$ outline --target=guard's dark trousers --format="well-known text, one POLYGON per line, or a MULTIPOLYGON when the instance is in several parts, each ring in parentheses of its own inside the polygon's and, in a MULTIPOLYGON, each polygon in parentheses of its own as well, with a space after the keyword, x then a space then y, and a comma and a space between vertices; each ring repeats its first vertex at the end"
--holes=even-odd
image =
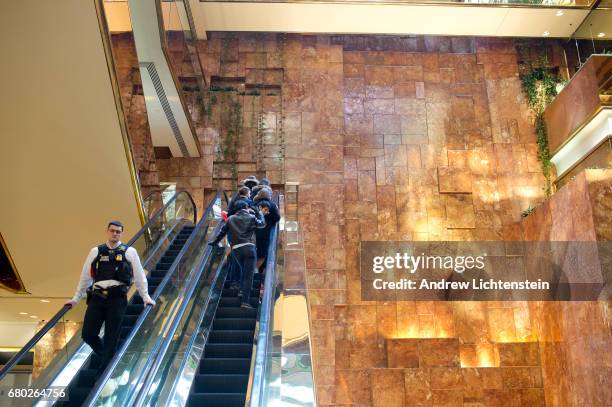
POLYGON ((82 335, 83 340, 92 348, 94 352, 102 358, 102 363, 99 370, 103 370, 115 354, 121 330, 121 325, 127 306, 127 297, 125 294, 121 296, 111 297, 104 299, 97 296, 93 295, 88 305, 85 315, 83 324, 82 335), (105 327, 104 340, 102 340, 99 335, 103 322, 105 327))

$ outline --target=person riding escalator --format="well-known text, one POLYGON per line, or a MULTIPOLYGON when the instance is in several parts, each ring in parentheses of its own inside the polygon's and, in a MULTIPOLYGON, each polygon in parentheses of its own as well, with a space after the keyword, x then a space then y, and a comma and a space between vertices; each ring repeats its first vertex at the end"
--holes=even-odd
POLYGON ((236 283, 239 274, 240 288, 239 295, 242 308, 253 308, 249 303, 250 293, 252 287, 257 255, 255 243, 256 243, 255 230, 265 228, 266 223, 263 214, 257 209, 251 209, 246 201, 242 200, 235 203, 236 213, 228 217, 227 222, 224 224, 216 238, 209 242, 210 245, 217 245, 227 233, 231 248, 231 255, 235 260, 239 267, 239 273, 233 272, 233 279, 232 283, 236 283))
POLYGON ((122 244, 120 240, 124 227, 120 221, 111 221, 107 227, 107 242, 91 249, 84 263, 80 279, 74 297, 65 305, 73 306, 78 303, 83 296, 87 294, 87 308, 83 323, 82 338, 102 360, 97 371, 102 372, 115 353, 121 330, 121 325, 128 303, 127 294, 133 278, 144 304, 154 306, 156 302, 151 299, 148 293, 147 280, 138 255, 135 249, 122 244), (103 324, 105 328, 104 339, 98 337, 103 324))

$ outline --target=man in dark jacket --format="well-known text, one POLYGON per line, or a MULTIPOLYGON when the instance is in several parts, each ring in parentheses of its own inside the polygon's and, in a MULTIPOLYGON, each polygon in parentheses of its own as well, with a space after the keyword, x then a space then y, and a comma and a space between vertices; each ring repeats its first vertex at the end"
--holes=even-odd
POLYGON ((238 191, 237 196, 229 203, 227 212, 228 216, 234 215, 237 211, 235 206, 237 202, 244 201, 248 204, 248 206, 254 209, 255 207, 252 200, 249 196, 252 191, 247 187, 241 187, 238 191))
POLYGON ((265 228, 256 230, 257 269, 260 269, 265 263, 268 251, 270 235, 271 231, 280 219, 280 213, 277 205, 272 201, 272 197, 269 188, 260 189, 254 200, 254 204, 263 212, 266 223, 265 228))
POLYGON ((247 203, 243 201, 240 201, 235 203, 236 213, 228 218, 227 222, 223 226, 217 237, 208 244, 215 245, 227 234, 230 243, 232 254, 240 267, 240 289, 239 296, 241 299, 241 307, 246 308, 253 308, 249 303, 250 293, 252 287, 256 261, 255 230, 261 228, 265 228, 265 221, 262 213, 258 210, 250 209, 247 203))

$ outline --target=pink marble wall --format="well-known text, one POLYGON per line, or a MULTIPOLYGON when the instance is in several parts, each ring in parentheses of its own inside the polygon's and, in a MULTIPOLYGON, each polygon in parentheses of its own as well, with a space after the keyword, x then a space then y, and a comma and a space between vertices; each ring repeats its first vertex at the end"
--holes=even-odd
MULTIPOLYGON (((609 389, 609 373, 612 366, 612 359, 601 356, 610 354, 612 347, 609 325, 609 302, 578 302, 544 303, 532 302, 530 306, 540 344, 545 389, 547 396, 547 406, 597 406, 609 405, 612 400, 612 393, 609 389)), ((579 241, 610 241, 612 236, 610 232, 612 224, 612 170, 586 169, 556 192, 552 198, 541 205, 521 223, 525 240, 579 241)), ((600 253, 601 260, 605 254, 600 253)))
MULTIPOLYGON (((583 201, 587 198, 600 202, 591 212, 604 219, 610 208, 605 185, 574 196, 576 205, 558 204, 562 217, 540 209, 521 222, 521 210, 544 201, 544 181, 538 160, 535 135, 518 76, 517 54, 512 39, 287 35, 240 33, 210 33, 209 40, 197 43, 208 83, 246 82, 253 89, 275 89, 276 94, 227 96, 240 103, 244 116, 239 150, 239 176, 252 172, 271 177, 274 183, 299 182, 297 207, 302 239, 295 255, 305 261, 318 406, 531 406, 598 405, 577 397, 579 385, 592 395, 604 379, 603 369, 580 370, 579 358, 572 358, 559 330, 567 318, 562 305, 519 302, 362 302, 358 259, 361 240, 521 240, 523 235, 547 239, 553 229, 566 236, 576 233, 600 239, 610 235, 609 223, 601 222, 563 224, 569 219, 584 217, 583 201), (257 136, 253 115, 265 120, 265 136, 257 136)), ((206 160, 158 160, 163 179, 173 179, 196 190, 223 183, 229 173, 218 151, 227 101, 215 104, 210 115, 198 129, 211 153, 206 160)), ((584 334, 571 348, 594 346, 584 334)), ((287 252, 287 266, 304 267, 287 252)), ((600 330, 607 325, 596 318, 587 323, 600 330)), ((597 349, 610 351, 604 340, 597 349)))

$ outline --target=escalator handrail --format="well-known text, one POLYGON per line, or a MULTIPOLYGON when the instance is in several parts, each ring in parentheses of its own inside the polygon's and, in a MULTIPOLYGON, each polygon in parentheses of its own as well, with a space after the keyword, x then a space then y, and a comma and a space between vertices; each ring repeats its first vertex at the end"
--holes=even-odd
POLYGON ((194 212, 193 215, 193 223, 196 224, 197 216, 197 207, 190 193, 186 191, 179 191, 148 221, 145 224, 128 242, 127 245, 128 247, 133 245, 135 241, 141 237, 146 231, 164 212, 170 205, 174 203, 178 196, 182 194, 186 194, 192 204, 194 212))
MULTIPOLYGON (((134 401, 131 405, 137 407, 142 406, 149 391, 151 385, 167 351, 186 310, 190 300, 194 292, 203 271, 213 255, 214 247, 208 246, 202 261, 198 266, 198 270, 190 282, 190 286, 187 289, 184 295, 184 299, 178 311, 175 315, 171 324, 167 332, 161 347, 152 363, 149 367, 143 381, 139 392, 136 396, 134 401)), ((219 233, 221 226, 220 222, 215 229, 214 234, 219 233)))
POLYGON ((4 378, 14 366, 18 364, 22 357, 30 351, 47 332, 55 326, 58 322, 72 307, 68 305, 64 305, 29 341, 6 363, 0 371, 0 381, 4 378))
MULTIPOLYGON (((256 345, 255 362, 253 370, 253 377, 250 397, 248 398, 250 407, 256 407, 261 405, 264 385, 264 375, 266 371, 266 352, 268 341, 269 326, 273 309, 274 291, 274 283, 276 279, 276 262, 278 237, 280 226, 280 220, 270 232, 270 242, 267 255, 267 261, 265 269, 264 292, 260 308, 260 312, 258 332, 256 345)), ((276 202, 278 206, 279 201, 277 196, 276 202)))
MULTIPOLYGON (((63 305, 61 309, 20 349, 0 370, 0 380, 2 380, 8 373, 41 339, 47 332, 53 328, 72 307, 69 305, 63 305)), ((193 199, 188 191, 178 191, 162 208, 128 241, 127 246, 131 246, 137 239, 141 237, 152 224, 160 217, 167 207, 175 201, 179 194, 186 194, 192 203, 194 211, 194 223, 197 218, 196 214, 197 208, 193 199)))
MULTIPOLYGON (((158 195, 160 196, 160 201, 161 199, 163 203, 163 196, 161 191, 152 191, 143 198, 143 206, 146 210, 146 204, 148 200, 152 199, 153 196, 158 195)), ((145 211, 145 216, 149 215, 146 212, 145 211)), ((144 218, 147 219, 149 218, 144 218)))
MULTIPOLYGON (((95 385, 91 390, 83 405, 91 405, 98 397, 103 388, 133 339, 136 335, 143 323, 153 307, 148 306, 142 311, 121 347, 115 354, 103 372, 99 377, 95 385)), ((215 203, 219 198, 220 195, 218 191, 215 196, 210 202, 203 215, 200 221, 191 234, 179 252, 176 258, 155 291, 152 297, 153 301, 157 301, 158 298, 180 263, 184 254, 188 249, 195 236, 200 225, 205 221, 212 210, 215 203)))

